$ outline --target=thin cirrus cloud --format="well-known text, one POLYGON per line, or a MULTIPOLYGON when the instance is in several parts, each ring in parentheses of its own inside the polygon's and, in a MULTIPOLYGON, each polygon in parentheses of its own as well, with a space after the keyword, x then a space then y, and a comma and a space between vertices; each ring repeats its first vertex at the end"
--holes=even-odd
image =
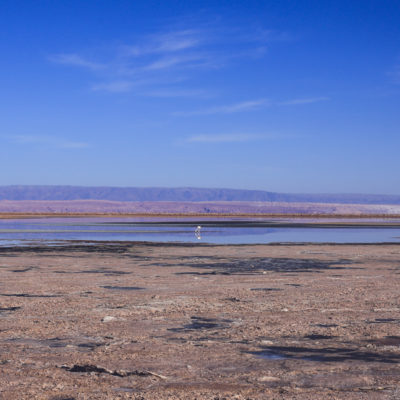
POLYGON ((196 135, 188 137, 185 141, 189 143, 229 143, 246 142, 260 140, 267 138, 268 137, 263 135, 247 134, 219 134, 215 135, 196 135))
POLYGON ((396 66, 392 69, 392 70, 388 72, 389 77, 391 78, 393 83, 396 84, 400 84, 400 64, 396 66))
POLYGON ((81 149, 89 147, 89 144, 85 142, 67 140, 63 138, 43 135, 16 135, 8 137, 13 143, 21 145, 37 145, 61 149, 81 149))
POLYGON ((241 112, 257 110, 263 107, 266 107, 270 105, 269 101, 265 99, 257 99, 228 105, 218 106, 199 110, 189 111, 175 112, 171 115, 178 116, 190 116, 201 115, 224 114, 231 114, 241 112))
POLYGON ((172 98, 187 97, 206 98, 215 97, 215 92, 208 91, 201 89, 187 89, 189 90, 181 89, 157 89, 155 90, 151 90, 143 92, 142 94, 149 97, 172 98))
POLYGON ((203 54, 189 54, 191 55, 168 56, 158 59, 155 61, 144 67, 145 70, 150 71, 162 70, 174 68, 183 68, 187 69, 194 68, 207 68, 213 64, 210 58, 203 54))
MULTIPOLYGON (((154 34, 140 39, 144 44, 131 46, 125 45, 114 49, 114 53, 101 62, 92 60, 77 53, 62 53, 49 56, 48 60, 56 64, 90 70, 99 81, 90 88, 95 91, 127 92, 132 90, 138 81, 157 79, 163 78, 163 83, 174 83, 176 79, 172 75, 166 79, 164 72, 191 70, 198 68, 208 68, 212 63, 211 55, 201 47, 201 38, 202 32, 193 30, 181 30, 173 32, 154 34)), ((97 58, 105 58, 100 53, 97 58)))
POLYGON ((149 37, 145 39, 145 44, 139 45, 125 46, 125 52, 132 56, 138 57, 149 54, 168 53, 173 53, 193 48, 199 45, 202 41, 200 31, 191 29, 184 30, 180 30, 169 32, 150 35, 149 37))
POLYGON ((135 85, 135 82, 127 80, 116 80, 118 81, 105 82, 94 84, 91 86, 91 90, 94 91, 104 91, 113 93, 117 93, 130 92, 135 85))
POLYGON ((60 64, 88 69, 94 71, 102 70, 106 68, 106 65, 88 60, 77 54, 71 53, 69 54, 65 53, 63 54, 58 54, 50 56, 49 60, 57 64, 60 64))
POLYGON ((256 111, 263 108, 270 106, 280 106, 303 105, 315 103, 329 100, 329 97, 315 97, 311 98, 299 98, 285 101, 281 102, 276 102, 265 99, 252 100, 234 104, 214 107, 199 110, 187 111, 178 111, 171 114, 174 116, 180 116, 184 117, 189 116, 203 115, 222 114, 231 114, 241 112, 252 111, 256 111))
POLYGON ((278 102, 277 105, 282 105, 286 106, 293 105, 299 105, 310 104, 325 101, 329 100, 329 98, 327 97, 312 97, 310 98, 299 98, 285 101, 281 102, 278 102))
MULTIPOLYGON (((254 32, 226 27, 218 27, 208 24, 198 24, 199 29, 164 29, 154 34, 138 37, 135 43, 115 47, 106 57, 104 51, 98 51, 90 58, 77 52, 56 54, 48 57, 48 61, 67 67, 81 68, 91 72, 98 82, 91 85, 91 90, 115 93, 133 91, 137 81, 146 81, 157 80, 162 81, 162 85, 176 85, 176 78, 184 76, 189 83, 195 78, 197 71, 210 70, 224 68, 239 58, 248 59, 249 54, 257 54, 257 57, 264 57, 267 44, 285 35, 277 33, 271 34, 272 31, 254 32), (234 53, 229 49, 235 48, 234 53)), ((152 90, 157 89, 157 85, 149 83, 147 87, 152 90)))

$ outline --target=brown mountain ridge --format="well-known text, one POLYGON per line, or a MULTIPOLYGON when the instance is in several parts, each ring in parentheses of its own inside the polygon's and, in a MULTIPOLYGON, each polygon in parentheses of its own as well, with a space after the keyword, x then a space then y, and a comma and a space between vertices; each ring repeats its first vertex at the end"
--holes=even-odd
POLYGON ((60 186, 14 185, 12 186, 0 186, 0 200, 38 200, 45 201, 94 200, 112 201, 123 202, 219 202, 223 201, 252 202, 319 203, 344 204, 373 204, 400 205, 400 195, 356 194, 301 194, 281 193, 258 190, 251 190, 216 188, 204 188, 182 187, 173 188, 161 187, 117 187, 101 186, 97 187, 75 186, 60 186))

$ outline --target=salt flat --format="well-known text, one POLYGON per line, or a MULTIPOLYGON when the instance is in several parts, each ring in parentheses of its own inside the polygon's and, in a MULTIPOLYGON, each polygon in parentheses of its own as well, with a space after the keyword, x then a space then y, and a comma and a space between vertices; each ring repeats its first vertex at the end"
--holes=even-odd
POLYGON ((101 243, 70 242, 57 246, 0 247, 0 398, 9 399, 259 399, 271 398, 278 399, 393 399, 399 395, 400 353, 400 296, 398 290, 400 279, 400 244, 343 245, 223 245, 115 242, 101 243))

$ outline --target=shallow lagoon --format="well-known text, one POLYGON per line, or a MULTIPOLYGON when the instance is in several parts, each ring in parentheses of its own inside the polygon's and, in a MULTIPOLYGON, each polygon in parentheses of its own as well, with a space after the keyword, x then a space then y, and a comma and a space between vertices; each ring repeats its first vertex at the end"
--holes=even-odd
POLYGON ((203 243, 226 244, 253 244, 290 242, 291 243, 369 243, 400 242, 400 220, 337 220, 327 219, 323 220, 303 219, 299 220, 287 219, 255 219, 225 218, 218 219, 214 218, 142 218, 54 218, 7 220, 0 220, 0 246, 21 245, 44 241, 51 242, 70 240, 97 241, 134 241, 203 243), (195 230, 198 225, 202 226, 200 237, 196 236, 195 230))

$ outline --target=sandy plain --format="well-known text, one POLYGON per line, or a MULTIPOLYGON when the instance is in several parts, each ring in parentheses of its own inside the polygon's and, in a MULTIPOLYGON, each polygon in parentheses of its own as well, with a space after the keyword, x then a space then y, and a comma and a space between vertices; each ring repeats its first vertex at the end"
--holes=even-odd
POLYGON ((0 247, 0 399, 49 399, 54 400, 105 399, 400 399, 400 244, 364 245, 229 245, 134 243, 89 243, 72 242, 60 246, 0 247))

